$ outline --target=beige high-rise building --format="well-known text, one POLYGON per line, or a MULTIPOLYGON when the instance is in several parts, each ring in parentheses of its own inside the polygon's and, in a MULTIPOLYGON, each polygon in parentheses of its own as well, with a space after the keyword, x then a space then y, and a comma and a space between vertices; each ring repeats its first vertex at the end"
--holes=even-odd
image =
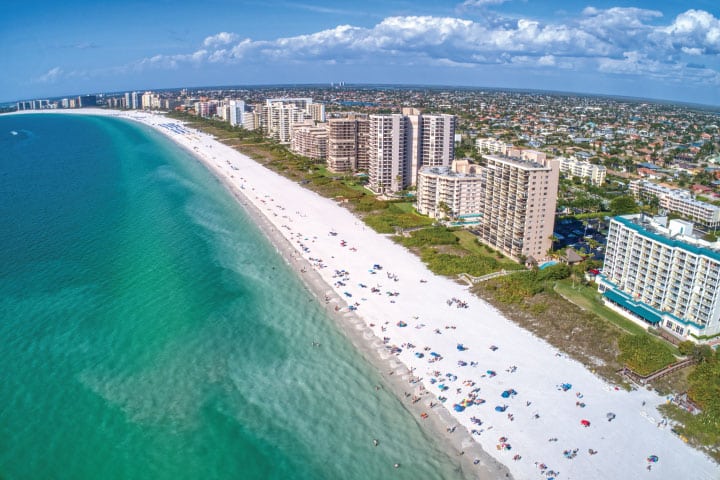
POLYGON ((406 133, 406 121, 404 116, 400 114, 390 115, 369 115, 369 188, 377 193, 395 193, 409 186, 409 180, 406 169, 407 160, 406 149, 407 144, 406 133))
POLYGON ((316 122, 325 122, 326 120, 325 109, 325 105, 320 103, 312 103, 308 105, 307 110, 312 120, 316 122))
POLYGON ((421 110, 414 108, 403 108, 402 112, 406 120, 406 132, 407 144, 406 151, 408 158, 406 166, 406 175, 411 185, 416 185, 419 168, 426 166, 449 166, 454 158, 455 116, 447 114, 435 115, 422 114, 421 110))
POLYGON ((419 163, 423 166, 450 166, 454 158, 454 142, 456 122, 456 116, 447 114, 439 115, 422 115, 421 159, 419 163))
POLYGON ((559 160, 546 160, 542 163, 503 156, 484 155, 487 165, 482 168, 486 178, 482 194, 482 220, 476 230, 481 241, 498 249, 503 253, 515 259, 534 257, 535 261, 546 258, 551 247, 559 178, 559 160))
POLYGON ((406 122, 406 134, 407 144, 406 149, 407 159, 405 167, 406 171, 405 175, 409 180, 410 185, 416 185, 418 171, 422 163, 422 155, 423 131, 422 133, 423 119, 422 113, 419 109, 413 108, 402 108, 402 114, 405 118, 406 122))
POLYGON ((279 101, 268 101, 264 108, 264 115, 267 122, 265 126, 267 136, 273 138, 281 143, 288 144, 291 140, 291 128, 294 124, 303 122, 306 118, 305 110, 298 107, 295 103, 279 101))
POLYGON ((290 150, 300 155, 310 158, 314 160, 323 161, 327 158, 328 142, 328 135, 325 125, 319 126, 314 126, 312 120, 306 123, 293 125, 292 130, 290 150))
POLYGON ((367 133, 368 121, 367 116, 351 114, 346 117, 329 119, 327 123, 328 145, 328 167, 330 171, 341 173, 355 171, 359 169, 367 170, 367 133))
POLYGON ((357 122, 354 117, 348 117, 344 118, 335 118, 328 120, 327 124, 328 148, 328 169, 333 172, 343 173, 352 171, 356 169, 358 145, 357 144, 357 122))
POLYGON ((425 115, 415 108, 403 108, 403 114, 383 115, 371 115, 369 123, 369 147, 368 151, 370 184, 370 188, 379 193, 393 193, 416 184, 418 171, 423 165, 436 166, 449 166, 454 158, 455 117, 451 115, 425 115))
POLYGON ((366 115, 361 117, 356 117, 357 125, 357 157, 355 169, 359 171, 369 172, 369 119, 366 115))

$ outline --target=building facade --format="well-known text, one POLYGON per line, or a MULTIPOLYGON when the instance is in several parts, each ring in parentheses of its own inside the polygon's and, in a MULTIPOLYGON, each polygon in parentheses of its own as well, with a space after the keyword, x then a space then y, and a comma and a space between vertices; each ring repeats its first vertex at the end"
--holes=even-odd
POLYGON ((513 148, 513 145, 510 143, 503 142, 493 138, 478 138, 475 143, 478 150, 482 153, 496 154, 503 155, 507 155, 509 149, 513 148))
POLYGON ((629 187, 637 200, 642 201, 648 201, 653 197, 657 198, 659 207, 669 212, 678 214, 692 221, 713 229, 720 227, 720 207, 704 202, 696 200, 690 191, 678 189, 673 189, 656 184, 643 180, 636 180, 629 183, 629 187))
POLYGON ((266 131, 266 135, 282 143, 287 144, 291 142, 291 127, 297 123, 301 123, 307 118, 304 110, 299 108, 294 103, 272 102, 265 105, 266 131))
POLYGON ((233 126, 243 126, 243 117, 245 110, 245 102, 241 100, 234 99, 228 101, 229 113, 228 119, 229 123, 233 126))
POLYGON ((333 118, 328 120, 327 125, 328 150, 327 154, 328 168, 330 171, 338 173, 345 173, 353 171, 357 169, 358 159, 358 120, 353 116, 349 116, 344 118, 333 118))
POLYGON ((587 179, 593 186, 601 186, 605 180, 607 170, 604 166, 592 164, 588 162, 578 160, 573 157, 568 158, 562 157, 560 159, 560 172, 570 177, 577 177, 583 179, 587 179))
POLYGON ((290 149, 293 152, 318 161, 325 161, 327 157, 328 143, 328 134, 325 126, 314 126, 312 120, 307 123, 293 125, 292 130, 290 149))
POLYGON ((598 279, 599 289, 606 304, 641 325, 662 328, 681 338, 696 339, 704 335, 710 336, 720 333, 720 250, 717 245, 693 238, 693 224, 679 220, 668 221, 666 217, 651 218, 641 215, 628 215, 615 218, 611 221, 608 234, 605 261, 602 274, 598 279))
POLYGON ((450 166, 454 158, 454 142, 456 122, 456 116, 447 114, 439 115, 422 115, 420 163, 421 166, 450 166))
POLYGON ((419 170, 424 166, 449 166, 454 159, 455 116, 446 114, 438 115, 427 115, 414 108, 403 108, 402 114, 370 116, 368 157, 371 189, 380 192, 393 193, 416 184, 419 170), (378 153, 382 150, 382 155, 388 155, 388 140, 391 138, 398 142, 404 142, 404 146, 392 143, 394 151, 391 170, 385 169, 383 174, 378 170, 373 171, 373 165, 378 166, 378 153), (392 183, 387 180, 390 170, 397 180, 392 183), (385 174, 384 181, 378 178, 385 174))
POLYGON ((377 193, 395 193, 409 186, 409 179, 407 173, 407 159, 406 148, 407 144, 406 131, 406 121, 404 116, 400 114, 390 115, 369 115, 369 147, 368 151, 369 169, 369 188, 377 193))
POLYGON ((536 261, 545 258, 552 246, 552 241, 559 177, 559 160, 547 160, 543 163, 503 156, 486 155, 483 157, 488 164, 482 168, 485 179, 482 189, 481 213, 482 217, 476 232, 481 241, 500 250, 504 254, 517 260, 533 257, 536 261))
POLYGON ((483 209, 483 197, 482 193, 485 181, 483 168, 476 165, 470 165, 467 160, 456 160, 449 166, 423 166, 418 173, 416 203, 417 211, 432 218, 445 219, 471 224, 478 220, 483 209))

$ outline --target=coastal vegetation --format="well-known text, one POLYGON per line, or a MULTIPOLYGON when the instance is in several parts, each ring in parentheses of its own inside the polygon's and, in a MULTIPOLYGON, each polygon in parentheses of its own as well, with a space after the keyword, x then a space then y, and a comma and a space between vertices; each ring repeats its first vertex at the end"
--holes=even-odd
POLYGON ((558 264, 542 270, 525 271, 491 280, 476 287, 476 291, 513 319, 579 361, 615 382, 625 382, 617 373, 624 365, 641 375, 646 375, 669 365, 676 360, 675 349, 606 307, 599 302, 597 293, 591 286, 583 285, 581 268, 558 264))
POLYGON ((720 462, 720 352, 713 351, 709 346, 688 346, 692 351, 690 355, 695 356, 699 363, 688 377, 689 387, 687 391, 688 398, 701 408, 700 412, 691 412, 673 403, 668 403, 659 407, 662 413, 679 424, 673 428, 676 432, 697 447, 701 447, 716 460, 720 462))
POLYGON ((634 335, 624 335, 620 337, 618 344, 621 353, 618 359, 629 368, 641 375, 648 375, 665 367, 673 363, 676 359, 670 347, 665 343, 652 337, 647 334, 638 334, 634 335))
MULTIPOLYGON (((452 277, 465 274, 477 277, 504 270, 516 272, 476 284, 472 291, 492 304, 515 322, 612 382, 627 385, 625 379, 617 373, 625 364, 643 376, 676 361, 678 352, 637 325, 603 306, 594 287, 584 284, 583 275, 588 266, 572 267, 560 264, 541 270, 524 270, 520 265, 481 243, 468 231, 436 226, 432 219, 415 213, 411 202, 403 199, 381 200, 364 188, 364 178, 330 173, 323 164, 290 152, 287 148, 257 132, 231 126, 227 123, 174 111, 171 116, 186 121, 190 127, 202 130, 266 166, 316 192, 343 204, 377 232, 392 235, 394 240, 410 249, 435 273, 452 277)), ((719 433, 720 369, 717 355, 700 364, 689 375, 671 376, 679 381, 666 383, 668 389, 677 392, 689 384, 688 396, 704 408, 702 415, 694 415, 672 406, 663 406, 669 417, 683 424, 679 431, 697 445, 717 445, 719 433)), ((637 211, 635 200, 621 192, 581 192, 569 188, 567 198, 574 202, 575 218, 594 218, 637 211)))

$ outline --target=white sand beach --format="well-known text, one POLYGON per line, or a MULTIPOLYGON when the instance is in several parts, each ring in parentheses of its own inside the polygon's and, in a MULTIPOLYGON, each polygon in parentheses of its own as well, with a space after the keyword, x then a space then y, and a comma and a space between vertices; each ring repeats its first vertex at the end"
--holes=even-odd
POLYGON ((469 293, 467 287, 431 273, 418 258, 383 235, 377 234, 346 209, 269 170, 205 134, 182 126, 181 122, 151 113, 87 110, 83 113, 108 114, 135 120, 155 128, 195 154, 215 174, 244 195, 237 198, 257 208, 267 220, 293 247, 299 276, 319 275, 326 285, 320 301, 346 325, 346 331, 356 330, 381 358, 395 362, 392 372, 382 372, 405 383, 405 401, 421 422, 439 422, 453 446, 464 453, 465 464, 478 459, 478 477, 503 476, 505 472, 477 452, 472 440, 517 478, 600 479, 612 478, 719 479, 720 467, 705 455, 687 445, 665 426, 656 407, 666 400, 647 390, 625 391, 607 383, 582 366, 502 316, 497 310, 469 293), (647 462, 650 455, 659 457, 656 463, 647 462), (616 416, 611 422, 606 415, 611 412, 616 416))

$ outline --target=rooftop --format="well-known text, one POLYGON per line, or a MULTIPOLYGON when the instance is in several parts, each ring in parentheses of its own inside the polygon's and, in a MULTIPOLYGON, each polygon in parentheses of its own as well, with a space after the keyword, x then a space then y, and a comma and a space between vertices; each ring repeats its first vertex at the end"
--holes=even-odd
POLYGON ((720 262, 720 242, 711 243, 696 237, 692 232, 692 223, 678 220, 672 220, 667 224, 667 217, 652 217, 642 214, 635 214, 615 217, 614 220, 638 232, 670 247, 686 250, 698 255, 703 255, 720 262), (689 234, 685 234, 687 230, 689 234))
POLYGON ((547 170, 550 168, 540 163, 529 160, 524 160, 516 157, 512 157, 500 155, 483 155, 484 158, 502 162, 516 166, 525 169, 530 169, 547 170))

